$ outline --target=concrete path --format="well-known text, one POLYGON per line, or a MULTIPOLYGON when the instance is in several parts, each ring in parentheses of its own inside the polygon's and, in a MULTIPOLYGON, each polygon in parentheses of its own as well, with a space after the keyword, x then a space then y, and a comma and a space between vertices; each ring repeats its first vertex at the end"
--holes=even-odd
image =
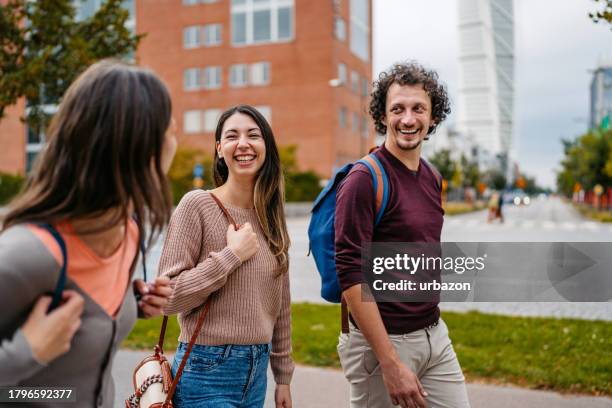
MULTIPOLYGON (((612 408, 612 398, 576 396, 566 396, 554 392, 530 390, 513 387, 506 387, 482 384, 468 384, 468 391, 472 408, 572 408, 612 408)), ((337 370, 302 366, 298 366, 295 371, 292 386, 293 404, 295 408, 317 408, 348 407, 349 387, 341 371, 337 370)), ((123 406, 123 401, 129 393, 134 391, 130 389, 132 368, 149 353, 121 350, 115 358, 113 373, 116 384, 116 407, 123 406)), ((274 385, 270 372, 268 378, 268 389, 266 399, 265 408, 274 408, 274 385)))

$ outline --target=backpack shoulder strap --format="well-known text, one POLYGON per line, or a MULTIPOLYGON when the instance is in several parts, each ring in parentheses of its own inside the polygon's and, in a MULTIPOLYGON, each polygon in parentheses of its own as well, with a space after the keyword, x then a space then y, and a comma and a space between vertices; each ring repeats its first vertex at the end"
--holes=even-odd
POLYGON ((371 174, 373 179, 374 192, 376 201, 376 207, 375 226, 377 226, 382 218, 388 202, 389 192, 388 178, 384 168, 377 157, 372 152, 358 161, 358 163, 362 163, 367 167, 371 174))
POLYGON ((48 312, 54 309, 60 305, 62 298, 62 296, 66 281, 67 263, 68 262, 66 245, 64 240, 60 233, 50 224, 46 223, 37 224, 37 225, 47 231, 55 240, 59 246, 62 254, 63 260, 61 268, 60 273, 53 295, 51 304, 49 305, 48 312))

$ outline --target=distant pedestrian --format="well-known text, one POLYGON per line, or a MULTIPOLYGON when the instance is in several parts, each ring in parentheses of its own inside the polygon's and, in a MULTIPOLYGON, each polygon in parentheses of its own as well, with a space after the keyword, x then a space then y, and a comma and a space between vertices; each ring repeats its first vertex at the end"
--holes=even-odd
POLYGON ((171 279, 172 295, 164 310, 165 314, 177 313, 181 330, 172 371, 176 373, 198 320, 202 305, 210 299, 210 308, 174 394, 173 402, 178 408, 262 407, 265 400, 268 360, 276 383, 275 402, 277 408, 291 408, 290 384, 294 367, 291 355, 291 318, 288 261, 289 238, 284 213, 284 187, 279 155, 271 127, 259 111, 249 105, 239 105, 221 114, 215 133, 214 179, 217 187, 211 191, 195 190, 184 196, 172 216, 160 262, 159 274, 171 279), (223 207, 230 215, 224 216, 223 207), (234 219, 239 229, 231 224, 234 219))
POLYGON ((495 219, 498 217, 499 204, 500 200, 500 195, 497 191, 493 191, 493 192, 490 197, 488 203, 488 216, 487 221, 490 223, 495 219))
POLYGON ((503 212, 502 208, 504 203, 504 194, 503 190, 499 193, 498 204, 497 209, 496 218, 499 218, 500 222, 500 223, 504 223, 504 219, 503 212))
MULTIPOLYGON (((114 407, 114 384, 111 375, 113 357, 122 340, 131 330, 138 314, 146 317, 159 315, 170 293, 169 280, 161 277, 149 285, 140 280, 131 285, 141 239, 146 227, 153 233, 161 231, 170 217, 171 204, 166 175, 176 149, 169 93, 161 81, 150 71, 119 62, 103 61, 90 67, 70 86, 63 98, 46 134, 48 141, 28 179, 23 192, 10 203, 0 240, 0 385, 75 388, 76 407, 114 407), (47 313, 64 261, 61 248, 53 237, 55 231, 62 237, 67 249, 67 279, 63 293, 64 303, 47 313), (143 296, 137 304, 135 291, 143 296)), ((65 403, 52 401, 17 405, 43 407, 62 407, 65 403)))

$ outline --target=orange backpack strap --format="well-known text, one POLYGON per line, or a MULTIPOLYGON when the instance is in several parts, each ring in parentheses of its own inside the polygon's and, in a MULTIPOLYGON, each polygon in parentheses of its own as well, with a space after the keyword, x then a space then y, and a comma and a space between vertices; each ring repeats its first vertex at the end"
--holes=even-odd
POLYGON ((375 221, 375 226, 378 225, 385 211, 389 195, 389 191, 388 178, 384 169, 378 158, 372 152, 358 161, 366 166, 372 175, 376 206, 375 221))

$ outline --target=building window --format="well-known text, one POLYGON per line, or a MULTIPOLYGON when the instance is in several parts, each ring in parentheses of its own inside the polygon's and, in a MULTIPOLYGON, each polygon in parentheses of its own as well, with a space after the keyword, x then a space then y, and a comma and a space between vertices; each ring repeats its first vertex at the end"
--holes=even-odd
POLYGON ((203 25, 204 35, 204 46, 213 46, 222 44, 222 24, 209 24, 204 26, 203 25))
POLYGON ((32 126, 27 126, 27 144, 30 145, 39 145, 43 146, 45 143, 44 131, 38 132, 31 127, 32 126))
POLYGON ((346 39, 346 24, 343 18, 339 17, 335 17, 335 25, 334 30, 336 39, 337 39, 344 42, 346 39))
POLYGON ((344 107, 340 107, 339 112, 339 118, 338 116, 339 126, 342 128, 346 128, 347 124, 347 109, 344 107))
POLYGON ((343 63, 339 63, 338 66, 338 71, 337 76, 338 74, 338 79, 341 85, 345 85, 347 82, 347 68, 345 64, 343 63))
POLYGON ((200 68, 190 68, 184 71, 184 91, 191 91, 200 89, 201 84, 200 73, 200 68))
POLYGON ((367 118, 364 116, 362 116, 361 119, 361 134, 362 138, 367 139, 368 135, 368 127, 367 118))
POLYGON ((261 105, 259 106, 255 106, 255 107, 265 118, 268 122, 269 123, 271 123, 271 108, 268 106, 261 105))
POLYGON ((245 87, 248 83, 248 64, 236 64, 230 66, 230 87, 245 87))
POLYGON ((237 45, 247 45, 260 43, 290 41, 293 37, 293 18, 294 0, 232 0, 231 6, 232 36, 232 44, 237 45))
POLYGON ((222 85, 222 68, 219 66, 204 67, 204 89, 219 89, 222 85))
POLYGON ((367 97, 369 92, 369 86, 367 78, 363 77, 362 80, 361 88, 362 96, 367 97))
POLYGON ((196 133, 201 132, 202 128, 201 117, 201 112, 197 110, 192 110, 184 112, 184 121, 183 128, 185 133, 196 133))
POLYGON ((209 109, 204 111, 204 132, 214 132, 217 126, 217 122, 221 114, 222 113, 220 109, 209 109))
POLYGON ((201 26, 190 26, 183 29, 183 45, 186 49, 199 47, 201 44, 201 26))
POLYGON ((350 48, 353 53, 364 61, 369 61, 369 4, 368 0, 350 0, 350 48))
POLYGON ((360 126, 360 119, 358 114, 354 112, 353 111, 352 118, 352 132, 356 134, 359 134, 360 126))
POLYGON ((360 79, 359 74, 355 71, 351 71, 351 88, 353 92, 359 95, 360 91, 360 79))
POLYGON ((265 85, 269 84, 270 80, 270 62, 261 62, 257 63, 251 64, 250 69, 250 81, 251 85, 262 86, 260 85, 265 85))

